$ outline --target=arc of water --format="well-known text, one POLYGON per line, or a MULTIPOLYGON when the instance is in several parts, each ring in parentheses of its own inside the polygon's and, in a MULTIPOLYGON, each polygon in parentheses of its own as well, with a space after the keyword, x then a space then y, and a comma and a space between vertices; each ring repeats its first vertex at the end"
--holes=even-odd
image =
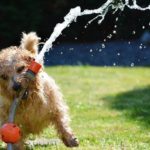
POLYGON ((99 17, 101 17, 101 19, 99 21, 100 24, 104 19, 104 18, 108 11, 108 8, 111 6, 115 11, 119 9, 122 10, 123 10, 125 6, 126 6, 131 9, 135 9, 143 11, 148 10, 150 10, 150 5, 146 7, 142 7, 137 4, 136 0, 132 0, 132 5, 129 4, 129 0, 124 0, 124 3, 123 0, 118 0, 118 2, 119 3, 115 4, 116 0, 107 0, 107 2, 103 4, 100 8, 92 10, 87 10, 87 9, 81 12, 81 8, 79 6, 72 9, 70 11, 64 18, 64 22, 60 23, 58 23, 55 27, 53 32, 50 37, 46 42, 43 47, 41 51, 38 55, 36 59, 37 62, 39 62, 43 60, 45 52, 49 51, 52 47, 53 42, 60 36, 62 32, 65 28, 69 27, 70 24, 74 21, 76 21, 77 17, 85 15, 97 14, 99 15, 87 23, 91 23, 91 22, 99 17))
POLYGON ((70 11, 64 18, 64 22, 60 23, 58 23, 55 27, 53 32, 48 40, 47 40, 38 56, 37 55, 36 61, 38 62, 42 60, 43 60, 43 59, 45 52, 52 48, 52 44, 56 39, 57 38, 61 35, 62 31, 66 28, 74 21, 75 21, 78 16, 88 15, 93 14, 101 14, 99 15, 103 16, 103 13, 106 8, 108 8, 110 4, 111 4, 113 0, 108 0, 103 6, 97 9, 93 10, 85 10, 82 12, 81 13, 81 8, 79 6, 72 9, 70 11))

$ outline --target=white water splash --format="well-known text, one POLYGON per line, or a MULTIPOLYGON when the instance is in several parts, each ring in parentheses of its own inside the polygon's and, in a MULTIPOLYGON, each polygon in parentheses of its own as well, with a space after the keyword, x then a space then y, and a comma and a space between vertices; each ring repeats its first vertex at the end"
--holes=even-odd
MULTIPOLYGON (((52 47, 53 42, 60 36, 62 32, 65 28, 69 27, 70 24, 74 21, 76 21, 77 17, 86 15, 97 14, 97 15, 94 19, 90 20, 86 26, 85 27, 87 27, 87 25, 91 23, 95 20, 99 18, 100 18, 98 22, 99 24, 104 20, 105 16, 107 13, 110 7, 114 10, 114 14, 117 10, 124 10, 124 8, 125 6, 131 9, 135 9, 143 11, 148 10, 150 10, 150 5, 146 7, 142 7, 137 4, 136 0, 132 0, 132 4, 129 4, 129 0, 124 0, 124 3, 123 0, 107 0, 107 2, 103 4, 100 8, 92 10, 85 10, 82 12, 81 13, 81 8, 79 6, 70 10, 70 11, 64 18, 64 22, 60 23, 58 23, 55 27, 53 32, 48 40, 47 40, 38 56, 37 55, 36 61, 39 62, 42 60, 43 60, 45 52, 48 52, 52 47)), ((130 1, 131 3, 131 0, 130 1)))

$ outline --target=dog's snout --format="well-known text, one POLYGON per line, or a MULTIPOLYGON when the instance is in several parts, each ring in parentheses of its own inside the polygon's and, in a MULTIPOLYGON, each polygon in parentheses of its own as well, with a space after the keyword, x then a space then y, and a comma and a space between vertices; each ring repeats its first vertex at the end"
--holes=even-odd
POLYGON ((13 88, 12 86, 13 90, 17 91, 21 89, 21 84, 17 82, 14 82, 13 84, 13 88))

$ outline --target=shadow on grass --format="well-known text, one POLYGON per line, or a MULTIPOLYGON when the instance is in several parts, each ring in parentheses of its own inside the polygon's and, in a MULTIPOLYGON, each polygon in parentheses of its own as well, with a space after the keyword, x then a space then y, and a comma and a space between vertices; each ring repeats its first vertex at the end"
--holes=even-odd
POLYGON ((130 119, 132 119, 141 123, 145 125, 150 125, 150 86, 146 86, 146 87, 135 89, 127 92, 121 93, 115 96, 109 96, 104 98, 106 101, 107 99, 108 104, 111 108, 116 109, 120 111, 123 111, 123 114, 130 119))

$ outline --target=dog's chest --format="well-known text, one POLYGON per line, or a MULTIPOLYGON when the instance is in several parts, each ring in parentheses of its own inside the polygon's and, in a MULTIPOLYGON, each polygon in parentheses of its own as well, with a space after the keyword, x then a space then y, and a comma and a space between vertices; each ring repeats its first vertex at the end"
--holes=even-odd
POLYGON ((25 104, 23 105, 22 103, 16 113, 16 123, 18 123, 21 127, 22 125, 23 131, 24 129, 27 130, 28 128, 29 132, 31 132, 32 133, 40 131, 41 126, 43 126, 43 128, 48 125, 50 120, 49 117, 49 112, 47 108, 44 103, 34 102, 33 103, 25 104))

